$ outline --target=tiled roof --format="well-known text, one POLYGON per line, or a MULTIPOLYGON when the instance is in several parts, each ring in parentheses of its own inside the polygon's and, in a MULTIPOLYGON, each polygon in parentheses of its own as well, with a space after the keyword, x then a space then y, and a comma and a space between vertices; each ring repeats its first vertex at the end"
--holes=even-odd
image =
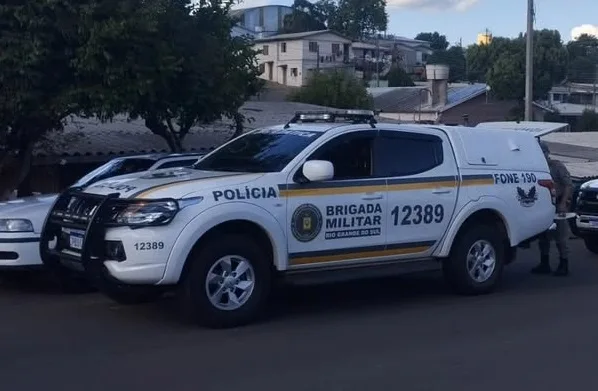
MULTIPOLYGON (((154 134, 144 126, 144 120, 127 121, 126 116, 118 116, 110 122, 103 123, 95 118, 74 117, 68 120, 63 131, 49 134, 37 147, 34 153, 37 164, 52 163, 63 160, 77 160, 96 161, 114 157, 145 153, 165 153, 170 151, 164 139, 154 134)), ((299 110, 325 110, 327 107, 291 102, 272 102, 252 101, 246 103, 240 111, 251 121, 245 124, 246 130, 283 123, 287 122, 299 110)), ((231 120, 223 120, 215 123, 193 128, 183 141, 186 152, 195 151, 208 151, 228 140, 233 133, 231 120)))
POLYGON ((408 113, 420 110, 420 102, 422 112, 442 112, 476 97, 486 92, 486 84, 482 83, 453 83, 448 85, 447 98, 447 104, 443 106, 439 105, 431 106, 427 104, 428 95, 421 92, 427 88, 423 86, 409 87, 394 87, 372 88, 368 89, 374 99, 375 108, 386 112, 401 113, 408 113))

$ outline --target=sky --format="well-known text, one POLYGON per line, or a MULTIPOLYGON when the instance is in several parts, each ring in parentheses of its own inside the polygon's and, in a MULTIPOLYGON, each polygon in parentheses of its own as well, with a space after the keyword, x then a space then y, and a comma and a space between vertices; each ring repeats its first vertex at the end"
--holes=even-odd
MULTIPOLYGON (((478 34, 487 30, 495 36, 513 37, 526 30, 526 0, 387 0, 387 9, 389 16, 389 24, 388 33, 412 38, 420 32, 438 32, 445 35, 452 45, 462 40, 463 45, 474 44, 478 34)), ((564 3, 560 0, 537 0, 535 3, 536 13, 535 29, 558 29, 565 43, 583 32, 598 35, 598 0, 570 0, 564 3)), ((243 8, 271 4, 291 5, 293 0, 243 0, 236 8, 243 8)))

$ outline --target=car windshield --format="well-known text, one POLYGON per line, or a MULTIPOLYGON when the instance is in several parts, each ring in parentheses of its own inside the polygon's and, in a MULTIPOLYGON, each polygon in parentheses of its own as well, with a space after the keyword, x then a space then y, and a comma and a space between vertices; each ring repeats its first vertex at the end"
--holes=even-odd
POLYGON ((78 180, 73 186, 78 187, 86 187, 101 180, 116 176, 145 171, 151 167, 156 161, 152 159, 142 158, 117 158, 119 159, 114 159, 92 171, 78 180))
POLYGON ((192 166, 199 170, 214 171, 245 172, 279 172, 297 155, 324 133, 320 132, 280 129, 263 129, 255 132, 249 133, 234 140, 208 155, 192 166))

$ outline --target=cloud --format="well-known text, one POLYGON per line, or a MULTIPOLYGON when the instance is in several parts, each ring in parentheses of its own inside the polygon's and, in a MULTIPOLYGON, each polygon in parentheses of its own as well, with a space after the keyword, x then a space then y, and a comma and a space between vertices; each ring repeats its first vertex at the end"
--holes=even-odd
POLYGON ((398 8, 421 9, 426 10, 446 10, 450 9, 460 11, 464 11, 476 4, 479 0, 387 0, 387 4, 389 7, 398 8))
POLYGON ((577 39, 580 35, 585 34, 592 35, 598 38, 598 25, 584 24, 579 26, 574 27, 571 31, 571 37, 573 40, 577 39))

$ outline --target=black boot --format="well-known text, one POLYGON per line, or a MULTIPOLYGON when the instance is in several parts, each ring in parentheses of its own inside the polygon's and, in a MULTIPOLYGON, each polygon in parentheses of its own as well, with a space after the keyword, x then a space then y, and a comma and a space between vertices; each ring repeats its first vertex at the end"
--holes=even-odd
POLYGON ((531 273, 536 274, 540 274, 544 275, 552 273, 551 272, 551 270, 549 262, 549 257, 547 256, 542 256, 541 259, 540 264, 533 268, 532 267, 531 273))
POLYGON ((568 276, 569 274, 568 263, 568 259, 561 258, 558 266, 554 273, 555 276, 568 276))

